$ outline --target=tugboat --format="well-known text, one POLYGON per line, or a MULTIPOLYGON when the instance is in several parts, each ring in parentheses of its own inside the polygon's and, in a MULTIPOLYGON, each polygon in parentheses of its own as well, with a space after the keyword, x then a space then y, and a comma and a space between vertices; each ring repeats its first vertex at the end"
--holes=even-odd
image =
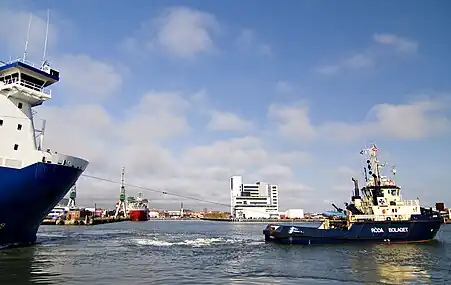
POLYGON ((312 227, 288 225, 277 225, 269 224, 263 231, 266 240, 284 244, 323 244, 357 242, 381 242, 385 243, 408 242, 425 242, 433 240, 445 221, 437 212, 420 206, 419 200, 403 200, 400 195, 401 187, 397 185, 395 178, 396 168, 392 168, 393 179, 381 175, 381 169, 386 165, 379 162, 377 156, 378 149, 375 144, 371 148, 363 150, 359 154, 367 155, 366 166, 364 170, 366 185, 359 190, 358 181, 353 177, 354 191, 350 204, 345 203, 346 209, 344 210, 337 207, 337 211, 345 213, 345 217, 336 216, 326 218, 318 228, 312 227), (361 191, 363 197, 359 196, 361 191))

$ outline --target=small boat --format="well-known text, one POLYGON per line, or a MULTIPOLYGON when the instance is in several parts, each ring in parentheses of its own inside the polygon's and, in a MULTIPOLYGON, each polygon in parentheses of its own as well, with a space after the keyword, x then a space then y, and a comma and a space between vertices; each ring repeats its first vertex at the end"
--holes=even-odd
POLYGON ((266 240, 284 244, 324 244, 358 242, 425 242, 433 240, 444 223, 444 218, 430 208, 421 207, 419 200, 403 200, 400 194, 401 188, 396 182, 395 178, 396 170, 392 167, 393 179, 381 175, 382 169, 387 164, 381 164, 377 158, 378 148, 374 145, 369 149, 365 149, 359 153, 368 155, 364 170, 366 185, 359 190, 358 181, 353 177, 354 191, 350 204, 345 203, 346 209, 340 209, 334 205, 338 212, 343 212, 342 218, 338 215, 328 216, 319 227, 315 227, 288 225, 278 225, 268 224, 263 231, 266 240))

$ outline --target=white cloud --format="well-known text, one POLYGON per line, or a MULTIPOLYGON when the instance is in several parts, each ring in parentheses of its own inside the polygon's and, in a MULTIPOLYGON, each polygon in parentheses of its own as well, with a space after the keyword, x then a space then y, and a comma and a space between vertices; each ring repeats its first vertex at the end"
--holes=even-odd
POLYGON ((244 131, 248 130, 252 128, 252 123, 242 118, 236 114, 229 112, 211 111, 211 120, 207 125, 207 129, 219 131, 244 131))
POLYGON ((296 166, 298 166, 312 161, 313 159, 309 153, 300 151, 290 151, 286 152, 277 154, 277 161, 283 165, 296 166))
POLYGON ((185 151, 183 157, 185 161, 191 162, 195 161, 196 164, 211 165, 225 165, 234 171, 238 171, 247 167, 257 167, 268 161, 268 154, 264 148, 260 139, 252 136, 246 136, 248 137, 234 138, 227 140, 222 140, 216 141, 210 144, 193 147, 185 151))
POLYGON ((272 53, 271 46, 266 43, 260 42, 257 37, 254 31, 250 29, 242 29, 240 32, 239 36, 236 38, 236 42, 239 47, 240 48, 244 51, 250 52, 255 54, 264 56, 271 55, 272 53))
POLYGON ((135 106, 130 107, 124 112, 125 116, 125 120, 118 128, 118 130, 126 141, 138 142, 155 141, 161 141, 169 139, 188 133, 190 129, 186 116, 185 111, 190 108, 191 104, 178 92, 149 92, 142 97, 139 103, 135 106))
POLYGON ((316 69, 317 72, 326 75, 335 74, 340 71, 345 70, 358 70, 368 68, 373 66, 375 60, 371 54, 357 53, 359 54, 354 54, 346 58, 335 64, 329 65, 321 66, 316 69))
POLYGON ((104 99, 109 96, 115 94, 122 86, 123 81, 122 76, 117 68, 111 64, 94 59, 87 55, 83 54, 75 55, 71 54, 67 54, 60 57, 55 58, 54 67, 57 69, 61 70, 61 87, 71 91, 69 94, 75 96, 79 100, 82 96, 84 100, 96 101, 104 99))
POLYGON ((214 37, 220 30, 220 25, 215 16, 209 13, 186 7, 177 6, 165 9, 156 17, 142 24, 141 28, 136 32, 136 36, 131 36, 124 39, 119 45, 120 50, 137 54, 144 54, 149 51, 155 51, 157 50, 177 58, 186 59, 193 59, 197 54, 215 52, 217 49, 214 42, 214 37))
POLYGON ((293 174, 291 168, 287 166, 278 164, 271 164, 265 166, 258 171, 258 175, 262 180, 275 181, 280 181, 289 180, 292 178, 293 174))
POLYGON ((358 69, 370 67, 374 64, 373 60, 370 56, 363 54, 356 54, 346 59, 343 64, 348 67, 352 69, 358 69))
POLYGON ((278 81, 277 81, 275 89, 276 89, 276 93, 281 94, 286 94, 293 93, 294 91, 294 87, 288 81, 280 80, 278 81))
POLYGON ((183 7, 178 7, 176 8, 168 9, 156 20, 159 30, 157 36, 157 42, 164 48, 175 55, 183 58, 190 57, 197 53, 211 51, 214 46, 212 37, 212 33, 217 29, 219 25, 215 17, 211 14, 204 12, 183 7))
POLYGON ((451 120, 447 112, 451 106, 448 101, 440 99, 425 99, 427 100, 417 101, 411 103, 395 105, 386 103, 376 105, 370 110, 366 119, 356 123, 336 122, 328 122, 318 125, 314 125, 310 122, 309 115, 309 108, 305 103, 299 107, 294 104, 280 105, 274 104, 269 107, 268 115, 275 123, 277 132, 288 139, 303 140, 309 140, 314 139, 351 141, 358 138, 369 137, 382 137, 394 139, 420 139, 432 136, 442 135, 448 133, 451 129, 451 120))
POLYGON ((308 106, 303 102, 299 103, 296 103, 284 105, 282 104, 273 104, 269 106, 268 116, 270 120, 274 121, 277 125, 277 131, 282 137, 289 138, 300 137, 304 139, 311 139, 315 137, 316 133, 315 127, 311 124, 308 112, 308 106))
POLYGON ((253 30, 249 29, 242 29, 240 33, 236 40, 238 44, 244 48, 248 48, 252 45, 255 40, 255 34, 253 30))
POLYGON ((418 43, 409 39, 401 37, 391 34, 374 34, 373 37, 374 41, 380 44, 386 45, 390 45, 395 47, 397 51, 404 53, 416 53, 418 49, 418 43))
POLYGON ((441 100, 423 100, 408 104, 400 105, 382 104, 376 105, 369 113, 375 117, 375 122, 378 131, 386 136, 397 139, 420 139, 425 137, 438 135, 446 133, 451 130, 451 122, 449 116, 445 113, 450 107, 449 102, 441 100))
POLYGON ((324 65, 326 66, 321 66, 317 68, 316 67, 316 72, 326 75, 329 75, 337 73, 340 69, 341 68, 340 65, 324 65))
MULTIPOLYGON (((316 68, 315 71, 321 74, 328 75, 336 74, 341 71, 352 70, 356 71, 373 67, 382 58, 392 54, 382 53, 373 45, 371 45, 362 52, 357 52, 347 56, 331 64, 322 65, 316 68)), ((409 39, 390 34, 376 34, 373 35, 373 40, 376 44, 388 46, 390 47, 399 53, 406 54, 413 54, 417 52, 418 48, 418 43, 409 39)))

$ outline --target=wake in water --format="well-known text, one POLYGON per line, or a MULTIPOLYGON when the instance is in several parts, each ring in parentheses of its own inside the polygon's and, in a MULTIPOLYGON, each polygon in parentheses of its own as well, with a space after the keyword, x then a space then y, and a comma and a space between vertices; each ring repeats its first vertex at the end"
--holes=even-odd
POLYGON ((131 239, 130 241, 135 244, 139 245, 154 246, 175 246, 173 245, 186 246, 199 247, 215 245, 228 244, 232 244, 240 241, 232 239, 219 238, 211 237, 188 239, 181 241, 171 241, 160 239, 157 237, 153 238, 147 238, 131 239))

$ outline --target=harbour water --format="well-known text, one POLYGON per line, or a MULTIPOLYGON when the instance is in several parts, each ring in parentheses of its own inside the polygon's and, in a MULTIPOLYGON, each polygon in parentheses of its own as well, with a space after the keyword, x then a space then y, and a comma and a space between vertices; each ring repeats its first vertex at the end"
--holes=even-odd
POLYGON ((425 244, 286 246, 265 243, 262 231, 266 224, 260 223, 232 223, 201 221, 150 221, 138 223, 127 222, 94 226, 41 226, 38 235, 39 245, 0 251, 0 284, 118 284, 261 284, 447 284, 451 283, 451 226, 445 224, 437 236, 437 241, 425 244))

